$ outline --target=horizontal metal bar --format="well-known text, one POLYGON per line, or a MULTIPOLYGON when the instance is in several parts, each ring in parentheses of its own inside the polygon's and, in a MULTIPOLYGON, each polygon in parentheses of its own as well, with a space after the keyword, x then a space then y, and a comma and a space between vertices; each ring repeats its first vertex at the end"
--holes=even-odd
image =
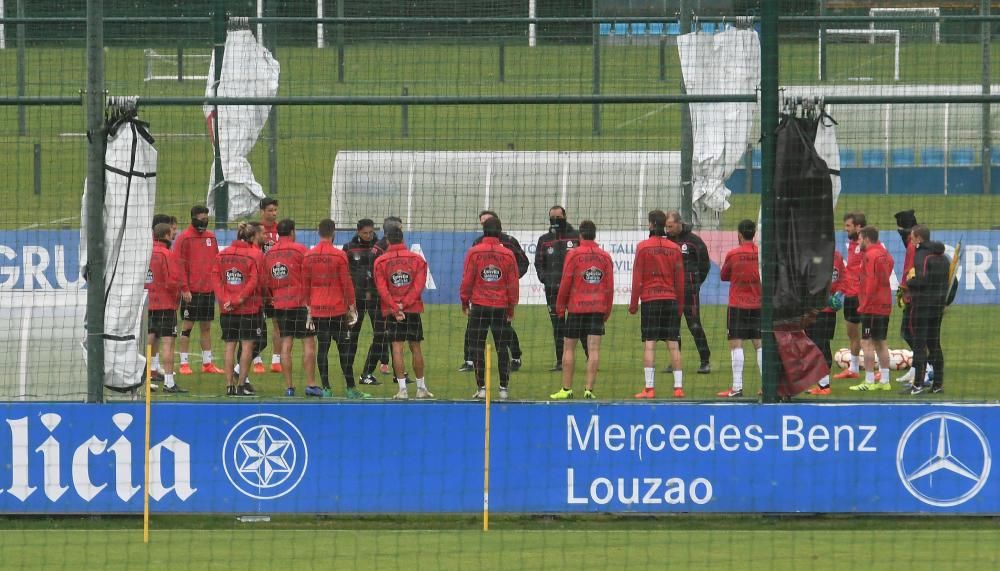
MULTIPOLYGON (((122 23, 127 24, 144 23, 183 24, 210 23, 213 19, 209 16, 180 17, 158 16, 139 16, 137 17, 105 17, 103 21, 107 23, 122 23)), ((0 18, 0 24, 86 24, 86 17, 12 17, 0 18)))
POLYGON ((496 96, 298 96, 272 97, 140 97, 137 102, 141 106, 200 105, 313 105, 368 106, 425 105, 480 105, 589 104, 686 103, 757 102, 757 95, 739 94, 703 95, 663 94, 642 95, 554 95, 496 96))
POLYGON ((954 104, 972 104, 983 103, 1000 104, 1000 94, 980 94, 976 95, 913 95, 879 96, 866 95, 862 96, 824 96, 823 101, 828 104, 842 104, 846 105, 857 104, 939 104, 947 103, 954 104))
POLYGON ((52 96, 30 97, 9 97, 11 98, 0 97, 0 106, 68 106, 81 105, 83 101, 83 95, 76 96, 52 96))

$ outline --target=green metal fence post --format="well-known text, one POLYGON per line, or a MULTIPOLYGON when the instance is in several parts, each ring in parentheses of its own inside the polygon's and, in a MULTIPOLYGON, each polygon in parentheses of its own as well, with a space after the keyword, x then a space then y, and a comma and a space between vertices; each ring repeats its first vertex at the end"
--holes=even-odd
POLYGON ((103 215, 104 209, 106 136, 104 122, 105 94, 104 90, 103 25, 103 0, 88 0, 86 41, 87 63, 87 92, 85 102, 86 107, 87 129, 90 134, 86 188, 87 194, 85 209, 86 219, 81 221, 87 231, 87 251, 88 283, 86 319, 87 342, 87 402, 98 403, 103 401, 104 384, 105 268, 104 233, 103 215))
MULTIPOLYGON (((214 154, 214 169, 216 185, 214 197, 215 225, 216 229, 226 229, 228 220, 228 186, 226 182, 222 166, 221 149, 219 137, 219 125, 220 121, 219 106, 215 105, 213 109, 215 117, 213 122, 214 154)), ((226 0, 214 0, 213 28, 214 32, 214 60, 213 95, 218 96, 218 89, 221 79, 226 37, 226 0)))
MULTIPOLYGON (((595 21, 592 25, 592 93, 598 96, 601 92, 601 51, 599 29, 599 24, 595 21)), ((598 136, 601 134, 601 107, 600 103, 594 103, 592 107, 592 136, 598 136)), ((592 16, 597 17, 599 0, 593 0, 592 5, 592 16)))
POLYGON ((778 355, 773 330, 773 306, 774 282, 776 274, 775 255, 776 245, 774 227, 774 190, 773 186, 776 163, 776 129, 778 125, 779 93, 778 24, 778 2, 763 1, 761 5, 761 130, 762 144, 761 247, 760 256, 762 263, 762 311, 761 330, 763 349, 762 388, 763 402, 776 402, 778 381, 778 355))
MULTIPOLYGON (((981 129, 981 156, 983 193, 988 195, 992 193, 991 171, 992 165, 991 104, 985 102, 982 106, 981 129)), ((982 93, 988 96, 991 92, 991 37, 992 23, 984 20, 981 24, 982 62, 982 93)), ((991 0, 981 0, 981 15, 989 17, 991 10, 991 0)))
MULTIPOLYGON (((25 88, 25 83, 26 63, 25 59, 26 27, 24 23, 18 23, 16 27, 17 35, 16 68, 16 88, 18 97, 25 97, 26 93, 25 88)), ((27 136, 26 119, 26 108, 22 105, 18 105, 18 136, 27 136)), ((24 18, 24 0, 17 0, 16 5, 16 14, 18 18, 24 18)))
MULTIPOLYGON (((268 187, 270 195, 277 195, 279 191, 278 182, 279 169, 278 152, 278 123, 279 107, 271 105, 268 120, 268 164, 269 168, 268 187)), ((276 59, 277 51, 278 23, 271 23, 265 41, 266 47, 276 59)), ((277 2, 273 0, 266 0, 265 13, 269 15, 277 15, 277 2)))
MULTIPOLYGON (((683 219, 687 221, 693 221, 693 188, 692 184, 693 172, 692 164, 693 154, 693 135, 690 111, 690 105, 682 102, 680 110, 680 165, 681 187, 681 214, 683 219)), ((691 14, 687 0, 680 0, 680 17, 679 22, 681 34, 690 33, 691 25, 691 14)), ((680 80, 680 94, 687 94, 682 68, 680 80)))
MULTIPOLYGON (((337 61, 337 82, 342 84, 345 80, 345 59, 344 36, 344 25, 339 22, 336 27, 337 61)), ((337 18, 344 18, 344 0, 337 0, 337 18)))

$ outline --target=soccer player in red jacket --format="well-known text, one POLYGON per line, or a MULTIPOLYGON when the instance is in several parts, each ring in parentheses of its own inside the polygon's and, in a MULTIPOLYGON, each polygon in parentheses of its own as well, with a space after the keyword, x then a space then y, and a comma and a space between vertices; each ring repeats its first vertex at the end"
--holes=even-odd
POLYGON ((286 396, 294 396, 291 354, 293 339, 301 339, 303 343, 303 364, 307 385, 304 395, 322 397, 324 392, 315 383, 316 347, 315 332, 307 327, 308 317, 306 291, 303 286, 303 261, 308 249, 296 241, 295 222, 290 219, 284 219, 277 224, 278 241, 264 254, 266 287, 272 303, 274 320, 281 334, 279 351, 283 365, 282 370, 286 385, 286 396))
POLYGON ((389 246, 385 252, 376 259, 373 272, 380 299, 382 314, 387 318, 386 335, 391 344, 392 365, 399 390, 394 399, 408 400, 404 367, 404 345, 408 343, 412 357, 412 365, 416 378, 418 399, 434 397, 427 388, 424 375, 424 359, 421 347, 423 332, 421 317, 423 306, 421 296, 426 284, 427 274, 427 263, 421 256, 409 251, 403 242, 403 233, 401 225, 395 222, 385 223, 385 237, 389 246))
MULTIPOLYGON (((837 315, 837 308, 829 304, 825 308, 816 314, 815 320, 807 329, 807 335, 822 352, 829 369, 833 365, 832 353, 830 343, 836 331, 837 315)), ((843 300, 844 263, 842 255, 835 249, 833 253, 833 266, 830 290, 831 301, 836 298, 843 300)), ((828 374, 818 381, 818 386, 808 390, 807 394, 819 396, 831 395, 830 380, 830 375, 828 374)))
POLYGON ((193 373, 188 360, 190 337, 194 324, 198 323, 200 334, 200 345, 202 352, 202 373, 223 374, 223 371, 213 363, 213 356, 211 348, 211 327, 215 317, 215 298, 212 272, 219 250, 219 246, 216 237, 212 231, 208 230, 208 209, 203 205, 196 205, 191 208, 191 225, 179 235, 173 245, 173 250, 177 256, 182 283, 181 288, 182 302, 180 306, 182 322, 181 336, 178 345, 180 356, 180 375, 189 375, 193 373))
POLYGON ((153 229, 154 241, 145 287, 148 291, 149 306, 148 315, 148 342, 151 346, 158 340, 162 366, 164 370, 164 392, 171 393, 188 392, 175 384, 173 366, 173 342, 177 334, 177 311, 179 303, 182 280, 175 255, 170 249, 170 236, 172 232, 169 223, 160 223, 153 229))
MULTIPOLYGON (((261 200, 259 205, 260 223, 262 227, 263 237, 260 248, 265 256, 280 240, 278 226, 279 204, 277 199, 268 197, 261 200)), ((276 373, 282 371, 281 357, 282 337, 278 319, 274 316, 274 307, 270 298, 265 296, 263 300, 263 312, 265 320, 271 317, 272 323, 272 341, 273 345, 270 371, 276 373)), ((263 333, 264 339, 257 345, 253 362, 254 372, 259 374, 265 372, 264 364, 260 353, 266 345, 266 325, 263 333)))
POLYGON ((866 215, 862 212, 850 212, 843 217, 843 226, 848 238, 845 266, 842 288, 844 295, 844 316, 849 342, 850 355, 850 368, 832 377, 835 379, 859 379, 859 355, 861 351, 861 336, 860 327, 861 319, 858 313, 861 268, 863 255, 862 247, 859 238, 859 231, 866 226, 866 215))
POLYGON ((601 337, 605 334, 605 323, 610 316, 613 305, 614 291, 614 266, 610 255, 596 244, 596 226, 591 220, 584 220, 579 227, 581 242, 579 247, 571 250, 565 260, 556 303, 556 316, 560 318, 566 316, 564 349, 562 358, 563 370, 563 387, 549 397, 553 399, 568 399, 573 397, 572 382, 576 340, 585 341, 588 351, 586 378, 585 399, 596 399, 593 390, 599 365, 601 337))
POLYGON ((359 316, 356 304, 356 293, 350 270, 347 254, 333 244, 337 227, 332 219, 324 219, 318 224, 319 242, 306 254, 303 264, 304 285, 310 325, 317 333, 319 348, 317 359, 323 388, 323 396, 331 396, 328 369, 328 353, 332 341, 337 343, 340 365, 347 385, 347 399, 363 399, 371 397, 356 388, 353 370, 353 364, 358 343, 351 337, 356 331, 353 327, 359 316))
POLYGON ((500 378, 499 399, 507 401, 510 372, 510 357, 508 349, 511 339, 509 321, 513 319, 515 308, 519 301, 519 273, 517 261, 512 251, 501 243, 501 223, 496 217, 490 217, 482 223, 484 239, 469 249, 465 257, 460 293, 462 311, 469 317, 467 338, 475 370, 477 389, 474 398, 483 399, 487 396, 484 379, 485 367, 485 343, 488 333, 492 331, 497 353, 500 378))
POLYGON ((859 231, 860 242, 864 253, 861 267, 858 312, 861 319, 861 333, 865 367, 865 381, 849 388, 856 391, 890 390, 888 365, 890 361, 888 346, 886 341, 889 321, 893 303, 893 297, 890 280, 894 264, 893 259, 879 240, 879 232, 876 227, 866 226, 859 231), (881 364, 879 382, 876 382, 875 369, 875 357, 876 353, 881 364))
POLYGON ((256 393, 247 379, 255 342, 262 333, 264 322, 262 311, 261 281, 264 263, 263 256, 257 244, 263 230, 258 222, 240 222, 237 231, 237 236, 233 243, 218 254, 212 277, 221 313, 220 322, 225 349, 224 369, 226 377, 227 396, 252 396, 256 393), (240 368, 238 383, 233 376, 237 343, 241 346, 240 368))
POLYGON ((743 396, 743 376, 744 362, 743 341, 749 339, 755 349, 758 369, 761 370, 762 358, 760 324, 762 291, 758 250, 753 241, 756 229, 753 221, 745 219, 738 224, 738 246, 727 253, 720 273, 721 281, 730 281, 727 318, 727 333, 731 355, 733 382, 730 388, 716 394, 721 397, 730 398, 743 396))
POLYGON ((639 399, 655 399, 655 349, 657 341, 666 341, 670 353, 675 398, 683 398, 683 377, 680 346, 680 320, 683 310, 682 305, 685 298, 685 275, 683 255, 679 246, 666 235, 666 214, 661 210, 655 210, 648 213, 650 237, 638 244, 633 265, 631 297, 628 312, 633 315, 639 311, 641 299, 641 320, 640 327, 644 350, 643 364, 644 368, 645 386, 635 397, 639 399))

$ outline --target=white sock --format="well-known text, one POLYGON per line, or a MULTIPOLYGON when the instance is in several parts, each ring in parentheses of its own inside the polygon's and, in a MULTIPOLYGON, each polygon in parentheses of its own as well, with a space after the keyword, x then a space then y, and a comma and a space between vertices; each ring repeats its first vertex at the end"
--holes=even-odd
POLYGON ((820 388, 826 388, 830 386, 830 374, 826 375, 818 381, 818 384, 820 388))
POLYGON ((849 367, 850 372, 855 373, 859 373, 859 356, 851 353, 850 360, 850 369, 849 367))
POLYGON ((655 367, 645 367, 644 370, 645 388, 650 389, 655 388, 655 367))
POLYGON ((280 364, 281 360, 280 358, 280 354, 273 354, 272 357, 271 363, 274 364, 280 364))
POLYGON ((880 382, 884 384, 889 382, 890 380, 890 376, 889 369, 887 368, 880 368, 881 379, 880 382))
MULTIPOLYGON (((425 378, 422 377, 420 378, 415 379, 417 388, 421 390, 427 390, 427 388, 425 382, 425 378)), ((405 378, 404 380, 404 385, 405 383, 405 378)))
POLYGON ((762 347, 756 349, 756 357, 758 370, 760 375, 762 375, 762 347))
POLYGON ((744 352, 742 348, 731 349, 731 357, 733 381, 732 386, 732 390, 741 390, 743 383, 744 352))
POLYGON ((159 355, 157 354, 152 357, 151 369, 155 371, 159 371, 160 369, 160 362, 159 355))
POLYGON ((182 353, 184 352, 180 353, 180 363, 183 364, 188 364, 189 362, 189 354, 187 353, 182 353))
POLYGON ((397 378, 396 381, 399 384, 400 390, 405 392, 407 390, 405 377, 403 378, 397 378))
POLYGON ((240 373, 240 364, 238 363, 236 363, 234 367, 234 372, 237 377, 240 373))
POLYGON ((933 366, 928 363, 926 366, 924 378, 924 384, 931 382, 931 377, 934 373, 933 366))
POLYGON ((202 358, 203 364, 211 364, 213 361, 213 355, 211 349, 206 351, 202 351, 202 358))
POLYGON ((164 385, 169 388, 175 386, 174 376, 173 372, 169 374, 165 374, 164 376, 165 380, 164 381, 164 385))
POLYGON ((866 370, 865 375, 865 383, 868 384, 873 384, 874 382, 874 371, 872 370, 866 370))
POLYGON ((263 364, 262 358, 258 355, 257 357, 253 359, 253 363, 256 364, 263 364))
POLYGON ((472 361, 465 361, 465 364, 469 366, 474 366, 474 362, 472 361))
POLYGON ((680 370, 673 370, 674 384, 674 389, 682 388, 683 384, 683 372, 680 370))

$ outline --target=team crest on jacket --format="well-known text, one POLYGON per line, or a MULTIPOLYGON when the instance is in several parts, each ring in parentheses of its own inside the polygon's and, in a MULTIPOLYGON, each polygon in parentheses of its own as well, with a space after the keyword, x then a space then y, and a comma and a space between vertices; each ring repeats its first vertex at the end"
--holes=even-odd
POLYGON ((410 284, 412 280, 410 274, 404 271, 399 270, 390 275, 392 285, 395 287, 404 287, 410 284))
POLYGON ((486 282, 495 282, 499 281, 502 277, 502 272, 500 268, 492 264, 482 269, 480 274, 482 279, 486 282))
POLYGON ((289 272, 288 267, 283 264, 279 262, 279 263, 273 265, 271 269, 271 274, 273 278, 279 280, 287 278, 289 272))
POLYGON ((681 250, 684 255, 688 254, 688 246, 685 242, 684 244, 681 244, 681 250))
POLYGON ((226 271, 226 280, 227 284, 236 286, 244 284, 244 277, 243 273, 239 270, 235 268, 231 268, 226 271))
POLYGON ((147 284, 152 284, 154 281, 154 275, 151 269, 147 269, 145 280, 146 285, 147 284))
POLYGON ((589 284, 599 284, 603 278, 604 272, 596 267, 591 267, 583 271, 582 277, 584 281, 589 284))

